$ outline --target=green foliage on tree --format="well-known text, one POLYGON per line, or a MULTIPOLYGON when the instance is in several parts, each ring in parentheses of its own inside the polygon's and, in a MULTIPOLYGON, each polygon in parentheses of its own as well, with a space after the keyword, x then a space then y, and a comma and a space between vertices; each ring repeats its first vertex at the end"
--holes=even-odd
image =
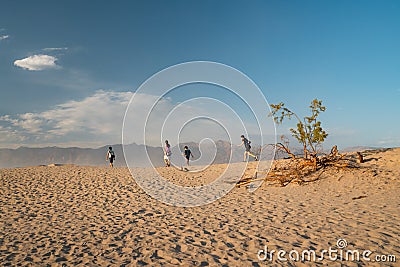
POLYGON ((315 157, 318 152, 318 148, 324 141, 328 135, 325 131, 321 126, 321 122, 317 120, 320 113, 325 111, 327 109, 322 104, 322 100, 314 99, 309 107, 311 110, 311 115, 307 116, 302 119, 295 113, 289 109, 285 107, 285 105, 282 101, 278 104, 270 104, 272 110, 269 115, 273 117, 275 122, 279 125, 283 122, 284 118, 290 119, 294 116, 297 120, 297 128, 290 128, 293 137, 295 137, 303 147, 304 153, 304 157, 306 158, 310 155, 315 157))

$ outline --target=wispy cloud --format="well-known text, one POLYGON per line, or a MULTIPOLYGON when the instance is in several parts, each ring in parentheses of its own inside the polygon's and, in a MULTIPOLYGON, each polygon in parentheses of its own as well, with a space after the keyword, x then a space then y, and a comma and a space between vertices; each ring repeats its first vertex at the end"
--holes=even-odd
POLYGON ((14 65, 21 68, 32 71, 38 71, 48 69, 56 69, 60 67, 55 63, 57 60, 57 58, 53 56, 40 54, 38 55, 34 55, 23 59, 17 60, 14 61, 14 65))
POLYGON ((10 35, 0 35, 0 41, 4 40, 10 37, 8 36, 10 35))
POLYGON ((57 51, 68 50, 68 47, 56 47, 54 48, 47 48, 41 49, 44 51, 57 51))
POLYGON ((95 94, 78 101, 69 101, 54 107, 46 111, 38 113, 27 113, 15 115, 5 115, 0 117, 0 126, 9 133, 17 133, 18 138, 13 135, 4 136, 0 139, 0 143, 14 145, 15 147, 15 142, 22 142, 25 144, 57 144, 76 142, 81 143, 87 141, 91 143, 95 140, 99 143, 110 140, 115 141, 119 141, 123 116, 128 102, 132 96, 132 92, 115 92, 97 91, 95 94))
MULTIPOLYGON (((2 129, 8 133, 0 138, 0 146, 14 147, 20 145, 36 146, 41 145, 62 145, 99 146, 103 144, 120 143, 124 116, 128 104, 134 93, 130 92, 116 92, 99 90, 92 95, 80 100, 69 101, 42 112, 0 116, 0 134, 2 129)), ((163 138, 174 139, 180 134, 183 141, 199 141, 208 137, 227 140, 225 131, 211 120, 196 120, 185 126, 192 119, 198 116, 213 117, 227 128, 230 133, 243 133, 240 123, 228 112, 227 108, 218 103, 201 99, 179 104, 174 103, 173 99, 144 94, 135 94, 136 106, 133 112, 129 113, 129 120, 124 123, 130 138, 128 142, 142 143, 144 139, 136 138, 141 133, 146 122, 147 144, 154 145, 159 145, 161 128, 164 127, 163 138), (156 104, 149 117, 148 112, 155 102, 156 104)))
MULTIPOLYGON (((0 144, 5 144, 7 148, 8 147, 16 147, 18 146, 13 144, 23 143, 26 139, 26 137, 22 135, 19 134, 17 130, 13 129, 13 127, 9 127, 1 126, 0 124, 0 144), (10 146, 7 144, 11 144, 11 146, 10 146)), ((0 120, 1 122, 2 118, 0 118, 0 120)))

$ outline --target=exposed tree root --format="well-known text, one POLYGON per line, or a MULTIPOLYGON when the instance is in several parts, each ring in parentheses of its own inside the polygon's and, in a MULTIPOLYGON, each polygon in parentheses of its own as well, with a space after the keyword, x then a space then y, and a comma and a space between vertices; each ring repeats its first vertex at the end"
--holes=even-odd
POLYGON ((300 185, 320 180, 323 173, 328 170, 332 169, 359 168, 359 158, 358 154, 354 155, 342 154, 338 153, 337 146, 332 147, 330 154, 326 155, 311 156, 310 158, 297 158, 286 146, 281 143, 274 145, 277 150, 283 151, 289 155, 289 159, 278 160, 273 163, 269 172, 261 171, 256 171, 252 177, 243 177, 237 184, 238 187, 246 185, 256 181, 265 181, 272 185, 277 185, 283 187, 295 183, 300 185), (258 177, 261 175, 265 175, 262 177, 258 177))

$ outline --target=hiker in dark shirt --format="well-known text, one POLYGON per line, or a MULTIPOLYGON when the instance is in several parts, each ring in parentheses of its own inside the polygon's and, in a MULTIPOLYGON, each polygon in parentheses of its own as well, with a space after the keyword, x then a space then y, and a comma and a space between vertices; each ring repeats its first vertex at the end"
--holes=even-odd
POLYGON ((244 145, 245 149, 243 162, 247 160, 247 155, 252 157, 255 158, 255 161, 258 161, 258 157, 256 155, 252 154, 250 150, 251 150, 251 144, 250 146, 251 141, 250 141, 242 135, 241 134, 241 139, 242 141, 240 145, 237 146, 239 146, 244 145))
POLYGON ((110 167, 113 167, 113 163, 115 159, 115 155, 114 151, 113 151, 111 146, 110 145, 108 152, 107 150, 106 161, 107 161, 111 162, 109 163, 110 167))
POLYGON ((184 151, 183 155, 186 159, 186 163, 188 167, 189 165, 189 163, 190 155, 193 159, 193 155, 188 147, 189 146, 184 146, 184 151))

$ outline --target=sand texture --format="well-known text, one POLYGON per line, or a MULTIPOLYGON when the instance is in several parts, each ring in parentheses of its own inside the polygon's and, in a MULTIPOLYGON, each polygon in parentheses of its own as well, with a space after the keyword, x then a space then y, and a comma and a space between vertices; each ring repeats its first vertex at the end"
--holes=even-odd
MULTIPOLYGON (((85 167, 75 166, 43 166, 0 170, 0 265, 5 266, 138 266, 282 266, 400 266, 400 149, 391 149, 386 151, 364 152, 366 162, 356 169, 342 169, 325 173, 319 181, 302 185, 291 185, 280 187, 264 184, 252 194, 246 187, 234 188, 230 193, 208 205, 190 208, 173 206, 161 203, 145 193, 136 183, 126 168, 85 167), (327 259, 319 262, 271 261, 260 261, 256 254, 267 245, 268 249, 299 250, 309 249, 318 250, 335 248, 338 238, 345 238, 348 249, 371 250, 374 254, 389 254, 397 256, 397 263, 334 261, 327 259)), ((183 172, 172 168, 160 168, 159 171, 174 183, 189 186, 203 185, 210 182, 224 170, 225 165, 215 165, 200 173, 183 172)))

